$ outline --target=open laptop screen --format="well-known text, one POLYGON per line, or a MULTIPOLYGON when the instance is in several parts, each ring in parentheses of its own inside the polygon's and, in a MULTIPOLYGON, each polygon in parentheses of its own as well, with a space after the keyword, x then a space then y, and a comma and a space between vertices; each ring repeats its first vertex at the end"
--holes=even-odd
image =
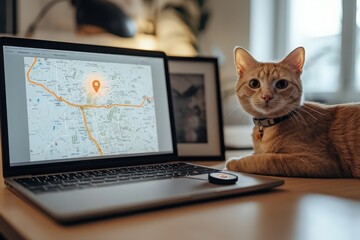
POLYGON ((23 166, 31 164, 63 162, 107 158, 119 158, 133 156, 141 156, 174 153, 170 122, 164 58, 159 57, 128 55, 51 49, 13 46, 3 46, 8 136, 10 166, 23 166))

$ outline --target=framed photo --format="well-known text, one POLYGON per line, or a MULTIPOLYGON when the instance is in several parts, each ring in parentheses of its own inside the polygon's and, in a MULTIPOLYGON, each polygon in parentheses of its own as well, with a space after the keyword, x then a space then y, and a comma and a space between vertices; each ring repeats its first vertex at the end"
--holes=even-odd
POLYGON ((169 57, 169 62, 170 82, 173 102, 173 106, 177 139, 178 154, 181 160, 225 160, 225 152, 223 132, 222 112, 221 105, 219 75, 217 58, 191 57, 169 57))

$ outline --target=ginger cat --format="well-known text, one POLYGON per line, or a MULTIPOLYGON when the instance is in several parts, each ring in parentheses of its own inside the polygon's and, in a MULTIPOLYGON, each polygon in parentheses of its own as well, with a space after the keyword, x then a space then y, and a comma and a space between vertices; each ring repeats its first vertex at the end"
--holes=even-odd
POLYGON ((346 104, 329 106, 311 102, 303 102, 303 96, 302 85, 300 77, 302 72, 305 56, 304 48, 300 47, 292 51, 288 56, 278 63, 264 63, 256 61, 247 51, 241 48, 235 48, 235 63, 238 75, 238 80, 236 86, 236 91, 240 104, 246 112, 253 116, 255 124, 252 135, 254 154, 240 159, 230 159, 226 166, 228 170, 259 174, 295 177, 314 177, 337 178, 360 177, 360 104, 346 104))

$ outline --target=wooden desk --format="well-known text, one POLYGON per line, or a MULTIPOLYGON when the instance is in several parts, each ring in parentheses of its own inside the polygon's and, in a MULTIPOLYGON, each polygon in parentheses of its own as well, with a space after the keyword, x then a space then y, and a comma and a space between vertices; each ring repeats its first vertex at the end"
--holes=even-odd
MULTIPOLYGON (((85 240, 98 239, 152 239, 156 240, 181 239, 196 239, 200 240, 223 239, 227 240, 236 239, 268 239, 272 240, 293 239, 342 239, 360 239, 360 180, 354 179, 315 179, 285 178, 285 184, 275 190, 183 206, 159 210, 71 226, 62 226, 50 219, 40 211, 15 195, 4 187, 3 180, 0 177, 0 231, 8 239, 67 239, 85 240)), ((205 165, 213 165, 217 167, 222 167, 224 163, 201 162, 205 165)))

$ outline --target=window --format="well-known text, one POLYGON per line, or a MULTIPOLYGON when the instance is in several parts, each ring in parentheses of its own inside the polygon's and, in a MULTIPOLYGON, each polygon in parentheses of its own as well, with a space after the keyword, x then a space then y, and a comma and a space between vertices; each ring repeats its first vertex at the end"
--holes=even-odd
POLYGON ((287 33, 287 53, 299 46, 305 47, 306 51, 306 57, 304 69, 302 77, 305 92, 334 92, 339 90, 340 66, 341 50, 342 4, 342 0, 291 0, 289 3, 289 23, 287 33))
POLYGON ((357 0, 356 7, 357 11, 356 9, 356 68, 355 81, 356 89, 360 91, 360 0, 357 0))
POLYGON ((337 103, 353 101, 360 101, 360 0, 252 0, 251 5, 251 18, 250 51, 257 53, 255 57, 262 56, 258 59, 265 61, 282 58, 297 46, 305 46, 306 56, 304 70, 302 77, 305 95, 308 100, 321 100, 331 103, 337 103), (259 49, 272 49, 272 54, 263 54, 259 49), (269 28, 272 34, 266 38, 262 37, 264 32, 269 32, 269 28))

